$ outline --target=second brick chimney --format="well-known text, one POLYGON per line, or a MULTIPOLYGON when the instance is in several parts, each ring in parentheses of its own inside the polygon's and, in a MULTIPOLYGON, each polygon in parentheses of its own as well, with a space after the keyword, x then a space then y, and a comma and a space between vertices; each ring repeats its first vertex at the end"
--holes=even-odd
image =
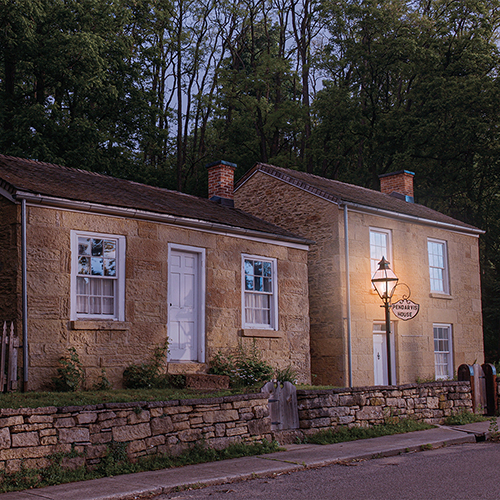
POLYGON ((234 172, 237 166, 236 164, 221 160, 206 165, 208 172, 208 195, 209 199, 220 204, 233 207, 234 205, 234 172))
POLYGON ((405 170, 384 174, 379 176, 380 182, 380 188, 382 193, 388 194, 411 203, 415 202, 414 201, 413 179, 415 174, 413 172, 405 170))

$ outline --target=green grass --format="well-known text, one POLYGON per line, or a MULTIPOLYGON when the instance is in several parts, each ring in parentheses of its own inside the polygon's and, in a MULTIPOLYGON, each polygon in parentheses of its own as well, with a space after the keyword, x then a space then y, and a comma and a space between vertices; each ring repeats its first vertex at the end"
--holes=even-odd
POLYGON ((480 422, 490 420, 487 417, 464 410, 457 414, 450 416, 445 419, 445 425, 463 425, 471 423, 480 422))
POLYGON ((410 432, 429 429, 433 428, 434 426, 408 418, 404 418, 395 423, 388 423, 374 426, 369 428, 355 427, 352 428, 342 427, 336 430, 328 430, 320 431, 313 435, 307 437, 306 442, 314 444, 320 444, 324 445, 357 440, 410 432))
MULTIPOLYGON (((182 399, 191 399, 219 397, 245 393, 249 393, 250 389, 240 390, 226 390, 213 392, 185 389, 124 389, 122 390, 90 391, 66 392, 43 392, 9 393, 0 394, 0 408, 34 408, 48 406, 78 406, 122 402, 157 401, 164 401, 182 399)), ((255 393, 261 390, 254 390, 255 393)))
POLYGON ((249 444, 237 443, 221 450, 217 450, 198 444, 176 457, 168 455, 158 455, 143 457, 132 463, 126 456, 126 443, 115 443, 108 448, 107 456, 93 469, 82 466, 74 470, 60 468, 64 458, 73 458, 79 455, 75 452, 68 454, 58 454, 50 457, 51 465, 43 469, 23 469, 17 472, 8 474, 0 474, 0 492, 5 492, 36 488, 64 483, 108 477, 139 472, 163 469, 214 461, 271 453, 282 450, 276 442, 269 442, 265 440, 261 443, 255 443, 249 444))

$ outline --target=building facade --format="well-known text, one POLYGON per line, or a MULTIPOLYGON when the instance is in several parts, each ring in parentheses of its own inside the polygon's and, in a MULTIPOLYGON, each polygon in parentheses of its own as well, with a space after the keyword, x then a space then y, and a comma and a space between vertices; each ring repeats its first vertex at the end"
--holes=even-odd
POLYGON ((123 370, 130 364, 148 362, 156 346, 169 342, 168 371, 174 373, 206 372, 215 353, 231 353, 240 345, 256 347, 273 367, 293 366, 302 382, 310 382, 310 361, 307 272, 307 240, 232 207, 225 195, 213 201, 97 174, 29 160, 0 156, 0 255, 1 319, 14 322, 25 353, 23 371, 26 375, 25 388, 30 390, 49 389, 60 358, 74 346, 84 366, 89 387, 103 370, 115 387, 121 387, 123 370))
POLYGON ((478 241, 481 230, 413 202, 413 173, 404 171, 382 177, 380 192, 270 165, 258 164, 235 184, 235 205, 313 241, 308 257, 311 336, 311 358, 313 383, 343 386, 386 385, 388 380, 387 345, 384 307, 370 280, 384 256, 399 279, 392 302, 409 297, 420 306, 417 316, 405 322, 391 313, 391 371, 393 383, 409 383, 421 380, 453 378, 459 365, 463 363, 484 362, 478 241))

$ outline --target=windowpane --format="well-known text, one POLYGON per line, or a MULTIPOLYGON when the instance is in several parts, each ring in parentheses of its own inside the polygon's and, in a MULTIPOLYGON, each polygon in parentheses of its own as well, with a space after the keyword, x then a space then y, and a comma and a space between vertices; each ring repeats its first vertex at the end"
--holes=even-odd
POLYGON ((99 257, 92 257, 91 260, 91 269, 92 275, 101 276, 103 276, 104 272, 103 271, 103 259, 99 257))
POLYGON ((81 255, 90 255, 91 253, 91 239, 89 238, 79 237, 78 240, 78 254, 81 255))
POLYGON ((103 254, 103 240, 101 239, 92 239, 92 256, 102 256, 103 254))
POLYGON ((88 257, 79 257, 78 262, 78 274, 89 275, 90 273, 90 258, 88 257))

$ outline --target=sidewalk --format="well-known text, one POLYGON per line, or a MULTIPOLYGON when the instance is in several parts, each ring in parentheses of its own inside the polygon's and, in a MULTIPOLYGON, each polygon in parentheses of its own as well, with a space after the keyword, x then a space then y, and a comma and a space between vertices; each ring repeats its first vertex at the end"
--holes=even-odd
POLYGON ((329 445, 286 445, 286 451, 270 454, 201 464, 172 469, 146 472, 74 483, 70 483, 32 490, 0 494, 0 500, 87 500, 128 500, 170 492, 176 489, 192 486, 221 484, 246 479, 296 471, 306 468, 320 467, 338 462, 360 459, 370 459, 439 447, 472 442, 488 439, 490 421, 452 427, 443 426, 428 430, 329 445))

